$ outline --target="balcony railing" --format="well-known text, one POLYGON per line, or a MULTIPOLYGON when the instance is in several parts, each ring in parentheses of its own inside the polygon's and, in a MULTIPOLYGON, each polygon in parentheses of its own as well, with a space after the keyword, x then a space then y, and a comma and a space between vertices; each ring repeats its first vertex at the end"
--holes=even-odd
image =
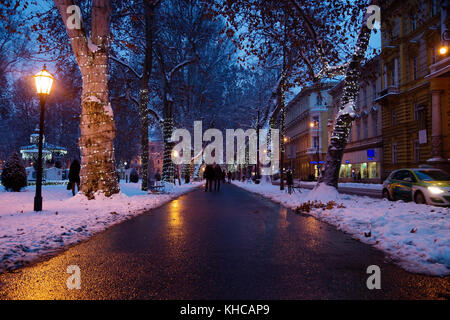
POLYGON ((379 97, 374 100, 375 101, 379 100, 387 96, 392 95, 397 95, 399 92, 399 90, 397 86, 395 85, 391 85, 387 87, 379 92, 378 96, 379 97))
POLYGON ((314 154, 319 153, 319 155, 322 151, 321 148, 311 147, 312 148, 307 148, 307 149, 306 153, 309 154, 314 154))

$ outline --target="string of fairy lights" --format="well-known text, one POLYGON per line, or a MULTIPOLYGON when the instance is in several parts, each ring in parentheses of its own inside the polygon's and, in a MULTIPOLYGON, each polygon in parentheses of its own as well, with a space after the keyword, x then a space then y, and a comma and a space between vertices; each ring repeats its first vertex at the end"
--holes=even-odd
POLYGON ((80 145, 82 157, 81 172, 81 178, 83 182, 83 192, 89 197, 93 197, 92 192, 98 189, 104 191, 106 196, 119 192, 115 168, 113 139, 115 132, 113 118, 105 109, 105 105, 96 101, 87 101, 86 99, 83 103, 83 111, 88 111, 83 114, 82 119, 87 119, 82 121, 81 126, 82 136, 80 139, 80 145), (97 129, 102 128, 102 130, 97 129))
POLYGON ((88 43, 87 37, 83 35, 79 36, 70 37, 70 41, 76 46, 81 41, 86 50, 76 50, 76 58, 82 74, 83 88, 83 93, 81 123, 80 127, 81 131, 80 144, 82 159, 81 167, 82 191, 90 198, 94 197, 93 192, 100 190, 104 192, 107 196, 119 192, 119 188, 115 168, 113 139, 115 134, 115 129, 113 117, 108 99, 107 85, 108 81, 107 71, 108 67, 107 63, 108 61, 107 49, 110 42, 109 36, 101 36, 95 37, 95 41, 96 45, 88 43))
MULTIPOLYGON (((341 100, 341 110, 347 106, 347 104, 354 104, 359 90, 359 86, 360 68, 354 66, 353 68, 351 63, 349 68, 348 68, 344 82, 344 91, 341 100)), ((345 141, 349 135, 353 118, 348 114, 344 114, 336 119, 336 123, 330 141, 332 143, 337 143, 340 141, 345 141)), ((353 53, 352 62, 355 66, 364 58, 365 52, 364 48, 367 48, 370 38, 370 31, 368 28, 364 28, 361 32, 356 45, 357 50, 353 53)))
POLYGON ((148 148, 148 114, 147 107, 149 99, 149 92, 147 88, 144 88, 139 90, 140 102, 139 110, 141 127, 141 149, 142 169, 141 167, 142 173, 142 190, 146 191, 148 188, 147 182, 148 176, 148 165, 149 161, 148 148))
POLYGON ((163 181, 173 183, 174 181, 174 165, 172 159, 172 151, 173 143, 171 140, 173 129, 173 117, 166 117, 163 121, 163 135, 164 143, 163 166, 163 172, 162 179, 163 181))

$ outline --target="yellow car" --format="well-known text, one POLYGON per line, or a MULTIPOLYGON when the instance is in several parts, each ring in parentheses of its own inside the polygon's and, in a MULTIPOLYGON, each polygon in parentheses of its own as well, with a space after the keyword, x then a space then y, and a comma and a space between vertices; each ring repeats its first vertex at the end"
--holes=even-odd
POLYGON ((392 200, 414 201, 420 204, 426 204, 442 206, 450 206, 450 175, 440 169, 428 168, 412 168, 407 169, 401 169, 393 171, 383 183, 383 197, 392 200))

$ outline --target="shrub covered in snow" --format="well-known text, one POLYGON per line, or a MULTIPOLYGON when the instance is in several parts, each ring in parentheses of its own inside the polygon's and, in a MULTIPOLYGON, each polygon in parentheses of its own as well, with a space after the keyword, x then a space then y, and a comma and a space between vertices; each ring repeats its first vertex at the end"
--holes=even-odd
POLYGON ((135 169, 131 169, 133 170, 130 173, 130 182, 134 183, 138 183, 139 179, 139 176, 136 170, 135 169))
POLYGON ((22 188, 27 186, 27 177, 25 168, 22 161, 20 157, 16 152, 6 162, 2 172, 1 179, 2 183, 6 190, 10 191, 19 192, 22 188))

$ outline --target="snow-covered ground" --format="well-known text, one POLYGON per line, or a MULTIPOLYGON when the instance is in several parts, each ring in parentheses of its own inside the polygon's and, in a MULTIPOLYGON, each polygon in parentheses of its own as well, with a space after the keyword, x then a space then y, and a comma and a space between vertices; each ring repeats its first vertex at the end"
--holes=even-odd
POLYGON ((20 267, 26 261, 30 261, 41 255, 71 244, 79 242, 108 227, 128 219, 150 209, 161 205, 199 186, 201 184, 197 182, 174 187, 170 194, 148 194, 140 190, 140 183, 120 183, 121 193, 114 195, 110 198, 97 196, 95 200, 88 200, 81 195, 72 196, 71 191, 66 190, 66 185, 53 185, 43 186, 43 211, 38 213, 33 211, 33 205, 35 190, 35 186, 26 187, 23 192, 5 192, 4 188, 0 186, 0 272, 8 268, 20 267))
MULTIPOLYGON (((403 201, 391 202, 385 199, 375 199, 366 197, 338 194, 325 190, 315 194, 323 202, 334 198, 338 204, 343 204, 343 207, 330 209, 314 208, 309 212, 312 216, 335 226, 339 229, 350 234, 355 238, 371 245, 387 253, 398 265, 411 272, 442 276, 450 275, 450 209, 404 202, 403 201)), ((294 209, 309 199, 308 194, 312 191, 305 189, 301 189, 301 193, 297 192, 291 195, 284 191, 280 191, 278 186, 263 184, 259 185, 234 181, 236 185, 251 192, 257 193, 287 207, 294 209)))
MULTIPOLYGON (((377 184, 359 183, 347 182, 345 183, 340 183, 339 182, 338 187, 355 188, 361 189, 382 190, 382 184, 377 184)), ((300 183, 303 185, 309 185, 313 186, 317 184, 317 182, 315 181, 301 181, 300 183)), ((298 183, 298 180, 296 180, 296 183, 298 183)))

